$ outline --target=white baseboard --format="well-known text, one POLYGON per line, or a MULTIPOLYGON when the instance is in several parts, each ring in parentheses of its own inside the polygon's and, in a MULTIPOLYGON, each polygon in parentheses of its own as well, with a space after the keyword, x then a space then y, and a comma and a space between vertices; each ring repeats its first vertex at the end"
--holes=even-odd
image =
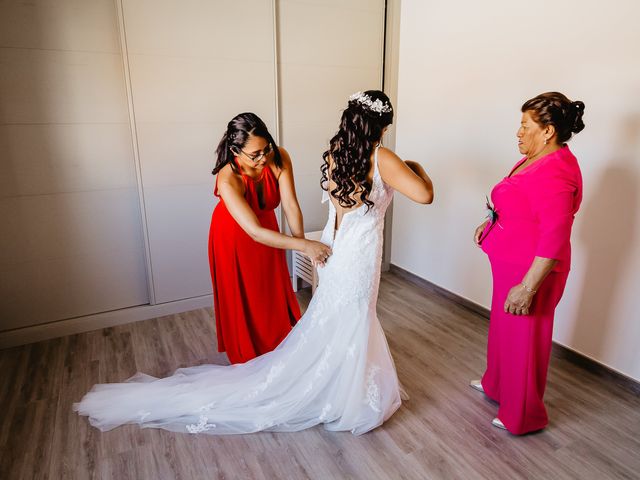
POLYGON ((63 320, 49 323, 10 330, 0 332, 0 349, 3 349, 69 335, 135 322, 212 306, 213 302, 213 295, 202 296, 154 305, 144 305, 63 320))

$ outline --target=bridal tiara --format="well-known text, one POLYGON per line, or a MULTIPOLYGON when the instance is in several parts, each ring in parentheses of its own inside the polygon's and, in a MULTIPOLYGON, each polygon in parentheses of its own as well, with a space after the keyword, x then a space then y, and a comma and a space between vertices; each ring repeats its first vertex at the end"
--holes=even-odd
POLYGON ((349 97, 349 101, 355 101, 368 109, 379 114, 392 112, 392 109, 390 105, 386 103, 384 103, 379 99, 374 100, 364 92, 359 91, 353 94, 349 97))

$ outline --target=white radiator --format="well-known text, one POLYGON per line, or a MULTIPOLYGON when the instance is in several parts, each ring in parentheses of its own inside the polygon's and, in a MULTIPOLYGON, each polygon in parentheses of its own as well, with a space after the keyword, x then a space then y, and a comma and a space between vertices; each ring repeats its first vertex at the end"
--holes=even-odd
MULTIPOLYGON (((296 251, 292 251, 292 272, 293 288, 297 293, 299 285, 300 278, 312 286, 312 295, 317 287, 318 279, 317 271, 308 257, 300 252, 296 251)), ((323 231, 315 231, 313 232, 305 232, 305 236, 307 239, 319 241, 323 231)))

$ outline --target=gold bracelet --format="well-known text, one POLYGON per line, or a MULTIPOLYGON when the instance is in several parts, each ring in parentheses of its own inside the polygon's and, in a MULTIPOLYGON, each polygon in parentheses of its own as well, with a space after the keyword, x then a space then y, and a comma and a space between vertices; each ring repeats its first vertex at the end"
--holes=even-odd
POLYGON ((534 294, 537 293, 537 290, 534 290, 523 282, 521 282, 521 284, 525 289, 528 293, 534 294))

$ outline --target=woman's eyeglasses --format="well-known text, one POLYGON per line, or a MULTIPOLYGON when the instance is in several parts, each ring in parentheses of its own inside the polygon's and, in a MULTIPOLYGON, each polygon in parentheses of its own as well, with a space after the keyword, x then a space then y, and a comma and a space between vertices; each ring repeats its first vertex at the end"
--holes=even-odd
POLYGON ((269 145, 267 145, 263 151, 257 154, 253 155, 251 155, 247 153, 243 150, 241 149, 237 149, 254 163, 259 161, 263 158, 268 155, 273 151, 273 148, 270 143, 269 145))

